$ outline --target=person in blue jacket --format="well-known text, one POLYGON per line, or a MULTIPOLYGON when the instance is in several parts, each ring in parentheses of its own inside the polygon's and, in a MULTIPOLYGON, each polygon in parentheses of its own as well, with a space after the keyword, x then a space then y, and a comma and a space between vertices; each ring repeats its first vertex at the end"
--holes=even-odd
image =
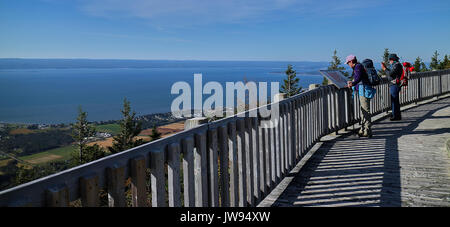
MULTIPOLYGON (((355 86, 356 94, 359 94, 359 89, 364 89, 364 86, 370 86, 369 83, 368 75, 363 65, 358 62, 356 56, 350 54, 346 59, 346 63, 353 69, 353 73, 354 81, 348 81, 348 87, 352 87, 355 86), (359 84, 364 85, 360 88, 359 84)), ((372 124, 371 122, 370 105, 370 99, 362 95, 358 96, 360 100, 361 122, 361 128, 357 134, 361 137, 372 137, 372 132, 371 128, 372 124)))

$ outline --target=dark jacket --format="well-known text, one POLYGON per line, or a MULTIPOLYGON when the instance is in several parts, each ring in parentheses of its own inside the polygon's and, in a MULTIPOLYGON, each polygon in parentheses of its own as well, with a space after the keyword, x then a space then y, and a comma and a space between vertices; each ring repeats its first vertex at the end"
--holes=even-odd
POLYGON ((389 81, 391 81, 391 85, 396 84, 397 84, 397 81, 400 81, 403 71, 403 68, 400 62, 396 61, 389 67, 391 68, 386 68, 386 70, 385 71, 389 81))
POLYGON ((356 86, 356 90, 358 90, 358 83, 362 82, 363 85, 369 85, 369 82, 367 73, 365 70, 363 65, 359 63, 357 63, 353 69, 353 73, 352 74, 354 78, 354 79, 352 82, 353 86, 356 86))

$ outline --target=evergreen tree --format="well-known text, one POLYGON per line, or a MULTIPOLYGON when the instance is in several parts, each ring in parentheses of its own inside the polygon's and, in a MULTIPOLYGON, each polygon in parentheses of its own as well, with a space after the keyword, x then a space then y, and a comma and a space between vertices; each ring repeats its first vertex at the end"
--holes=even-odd
POLYGON ((144 143, 142 139, 136 140, 135 141, 135 137, 139 135, 142 130, 142 123, 136 120, 135 116, 136 114, 135 112, 131 113, 130 103, 125 97, 122 112, 123 118, 120 122, 120 126, 121 130, 119 134, 113 137, 113 146, 108 148, 111 153, 116 153, 121 152, 126 150, 140 145, 144 143))
POLYGON ((424 72, 428 71, 426 64, 424 63, 420 57, 417 57, 414 63, 414 71, 417 72, 424 72))
POLYGON ((40 178, 68 169, 73 167, 75 167, 68 162, 70 161, 57 161, 53 162, 42 164, 32 166, 26 165, 21 165, 16 168, 15 178, 13 184, 18 185, 23 184, 34 180, 40 178))
POLYGON ((20 166, 19 165, 14 180, 15 185, 18 185, 26 183, 34 180, 38 178, 39 178, 38 172, 32 167, 20 166))
POLYGON ((2 128, 0 128, 0 151, 7 153, 10 149, 10 147, 13 147, 10 140, 10 135, 11 127, 8 125, 6 125, 2 128))
MULTIPOLYGON (((388 69, 390 66, 389 59, 389 55, 390 53, 388 48, 385 48, 383 55, 383 62, 386 66, 388 69)), ((377 72, 381 75, 386 75, 385 71, 384 70, 380 70, 377 72)))
POLYGON ((450 67, 450 62, 448 56, 449 55, 445 55, 443 60, 440 64, 439 70, 440 68, 440 70, 449 69, 450 67))
POLYGON ((89 162, 89 161, 93 161, 92 157, 96 157, 103 156, 104 152, 101 147, 97 146, 88 146, 87 143, 89 137, 95 136, 96 130, 93 126, 88 123, 87 118, 87 113, 82 110, 81 105, 78 110, 79 113, 77 118, 77 122, 73 126, 72 138, 76 141, 77 147, 77 151, 72 155, 73 157, 74 164, 77 165, 89 162))
POLYGON ((160 134, 157 130, 157 128, 155 124, 152 129, 152 134, 149 136, 152 138, 152 142, 154 140, 160 139, 161 137, 161 132, 160 134))
POLYGON ((388 48, 385 48, 383 55, 383 62, 387 65, 385 66, 389 66, 390 64, 389 59, 389 55, 390 53, 388 48))
POLYGON ((429 70, 426 65, 426 64, 422 62, 421 65, 421 72, 425 72, 429 71, 429 70))
POLYGON ((85 159, 85 163, 97 160, 106 156, 106 153, 104 149, 97 144, 94 144, 94 145, 86 147, 85 159))
POLYGON ((298 86, 299 80, 300 79, 296 77, 296 71, 292 69, 294 68, 289 63, 288 68, 286 71, 287 79, 284 80, 284 84, 281 86, 280 93, 284 93, 289 97, 296 95, 300 93, 302 88, 298 86))
MULTIPOLYGON (((334 50, 332 58, 332 60, 329 65, 327 69, 330 70, 338 70, 342 72, 346 77, 349 77, 349 73, 344 71, 345 69, 345 67, 341 66, 342 63, 340 59, 337 55, 337 51, 335 50, 334 50)), ((329 83, 328 79, 324 77, 323 80, 322 85, 328 85, 329 83)), ((351 76, 350 78, 352 79, 351 76)))
POLYGON ((435 52, 431 58, 430 67, 431 70, 439 70, 440 62, 438 58, 439 55, 437 51, 435 51, 435 52))

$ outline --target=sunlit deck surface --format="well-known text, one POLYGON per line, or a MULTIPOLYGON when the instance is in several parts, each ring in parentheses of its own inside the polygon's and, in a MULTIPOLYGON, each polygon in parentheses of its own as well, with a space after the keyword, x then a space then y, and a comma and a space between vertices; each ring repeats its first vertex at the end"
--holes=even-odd
POLYGON ((450 206, 450 154, 446 151, 445 143, 450 137, 450 98, 447 97, 430 103, 410 108, 402 112, 403 120, 392 122, 387 118, 383 118, 373 124, 373 137, 369 139, 365 138, 360 138, 353 132, 340 133, 340 135, 323 137, 313 148, 309 159, 300 163, 259 206, 273 206, 277 207, 296 206, 450 206))

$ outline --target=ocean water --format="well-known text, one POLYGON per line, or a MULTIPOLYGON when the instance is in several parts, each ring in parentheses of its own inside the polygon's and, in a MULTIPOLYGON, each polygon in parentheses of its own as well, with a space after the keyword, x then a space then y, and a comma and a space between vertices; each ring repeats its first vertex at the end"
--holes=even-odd
MULTIPOLYGON (((155 113, 169 112, 172 102, 178 95, 171 95, 171 87, 175 82, 184 81, 192 85, 194 80, 194 73, 201 73, 203 77, 203 85, 210 81, 216 81, 222 84, 225 91, 225 83, 241 81, 268 82, 280 82, 280 86, 286 76, 284 72, 289 64, 293 64, 302 87, 306 88, 313 83, 321 83, 323 79, 318 70, 327 68, 328 62, 214 62, 190 61, 133 61, 99 62, 91 61, 87 64, 68 60, 62 63, 57 61, 45 61, 44 65, 32 60, 22 61, 0 60, 0 122, 15 123, 43 123, 48 124, 67 123, 76 122, 78 106, 82 106, 83 110, 88 112, 88 120, 92 121, 113 120, 120 119, 123 102, 125 96, 131 103, 131 107, 139 115, 155 113)), ((204 99, 210 96, 204 94, 204 99)))

